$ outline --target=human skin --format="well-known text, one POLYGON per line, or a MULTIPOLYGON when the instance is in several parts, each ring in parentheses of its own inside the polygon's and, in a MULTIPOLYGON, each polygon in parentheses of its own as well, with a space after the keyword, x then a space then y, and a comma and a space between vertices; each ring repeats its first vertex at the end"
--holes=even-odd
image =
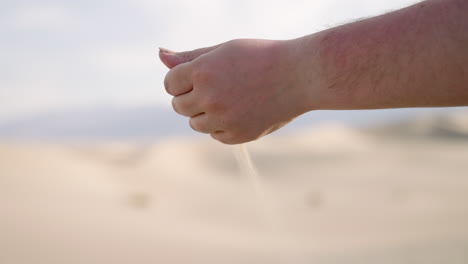
POLYGON ((190 126, 196 131, 209 134, 215 139, 227 144, 237 144, 255 140, 278 129, 305 112, 322 109, 337 110, 397 108, 406 107, 439 107, 468 105, 468 0, 428 0, 412 6, 380 16, 337 27, 297 39, 281 40, 237 39, 216 46, 185 52, 177 52, 161 49, 159 56, 163 63, 170 68, 164 82, 167 92, 173 96, 173 106, 176 112, 190 118, 190 126))

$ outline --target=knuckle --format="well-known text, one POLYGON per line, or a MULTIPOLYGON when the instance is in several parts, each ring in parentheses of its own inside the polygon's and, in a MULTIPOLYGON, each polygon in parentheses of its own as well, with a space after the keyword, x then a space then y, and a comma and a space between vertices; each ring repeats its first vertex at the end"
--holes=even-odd
POLYGON ((221 135, 225 133, 226 132, 219 133, 221 132, 213 132, 215 133, 211 133, 210 135, 213 139, 223 143, 221 136, 221 135))
POLYGON ((190 118, 189 121, 189 125, 191 128, 193 130, 197 132, 203 133, 203 129, 201 128, 199 123, 197 122, 195 118, 190 118))
POLYGON ((189 125, 191 128, 193 130, 198 132, 194 119, 195 118, 190 118, 189 121, 189 125))
POLYGON ((194 83, 202 84, 206 84, 209 83, 212 79, 213 74, 206 64, 198 64, 192 72, 191 75, 191 77, 194 83))
POLYGON ((177 101, 176 97, 174 97, 171 102, 172 106, 172 107, 176 113, 180 114, 180 112, 177 101))
POLYGON ((165 89, 168 94, 171 94, 170 89, 170 72, 167 74, 166 75, 164 81, 164 85, 165 89))
POLYGON ((211 136, 214 139, 222 143, 227 145, 231 145, 238 144, 238 142, 232 133, 226 132, 222 132, 224 133, 212 133, 211 136))
POLYGON ((220 96, 211 95, 207 95, 209 96, 205 96, 203 100, 203 108, 210 112, 220 113, 223 109, 224 108, 223 105, 221 98, 218 97, 220 96))

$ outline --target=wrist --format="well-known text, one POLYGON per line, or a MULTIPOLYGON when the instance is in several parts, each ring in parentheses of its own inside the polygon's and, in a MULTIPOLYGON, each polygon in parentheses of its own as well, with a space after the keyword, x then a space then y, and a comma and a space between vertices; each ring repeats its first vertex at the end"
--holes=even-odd
POLYGON ((327 33, 326 31, 291 40, 290 39, 293 52, 293 56, 296 62, 295 73, 298 89, 301 90, 302 98, 301 97, 304 112, 323 109, 333 109, 337 107, 338 102, 341 98, 339 90, 335 88, 332 82, 332 72, 327 65, 326 58, 323 54, 325 41, 323 40, 327 33))
POLYGON ((308 111, 317 110, 331 110, 354 109, 357 100, 359 102, 360 91, 354 86, 359 86, 356 79, 358 74, 354 71, 354 62, 352 58, 359 60, 363 58, 355 58, 356 54, 351 49, 352 45, 346 35, 346 29, 343 27, 334 28, 296 39, 298 50, 299 79, 302 87, 305 91, 305 97, 308 102, 308 111), (351 87, 349 81, 353 84, 351 87))

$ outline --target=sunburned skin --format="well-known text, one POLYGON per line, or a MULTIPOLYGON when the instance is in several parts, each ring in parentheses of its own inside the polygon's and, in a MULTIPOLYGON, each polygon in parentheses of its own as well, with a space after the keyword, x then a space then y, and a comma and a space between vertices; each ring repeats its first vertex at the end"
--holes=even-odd
MULTIPOLYGON (((319 46, 319 63, 322 67, 321 72, 325 80, 321 94, 326 94, 327 101, 321 103, 320 109, 371 109, 438 106, 466 105, 468 92, 465 88, 467 81, 467 67, 462 58, 467 58, 467 53, 460 45, 468 43, 466 31, 459 26, 468 23, 463 21, 461 11, 454 8, 454 1, 436 1, 423 3, 391 13, 345 25, 321 32, 312 37, 305 37, 311 41, 310 47, 319 46), (455 98, 454 94, 463 95, 455 98)), ((466 2, 461 9, 467 9, 466 2)))
MULTIPOLYGON (((320 37, 320 60, 323 66, 323 71, 327 76, 328 82, 325 89, 332 89, 334 93, 339 93, 347 101, 337 101, 332 105, 327 105, 327 109, 348 109, 353 105, 360 104, 359 108, 368 109, 375 107, 371 100, 363 100, 359 95, 359 89, 371 89, 376 92, 387 90, 387 87, 396 86, 401 77, 400 73, 417 55, 411 50, 412 46, 405 44, 405 35, 409 34, 406 29, 409 24, 414 23, 414 19, 402 13, 393 13, 392 16, 381 16, 381 23, 370 23, 360 22, 323 32, 320 37), (416 55, 400 57, 394 55, 403 53, 411 53, 416 55), (384 60, 392 64, 390 68, 387 62, 385 68, 380 62, 384 60)), ((390 107, 393 101, 390 96, 386 102, 380 102, 380 108, 390 107)))

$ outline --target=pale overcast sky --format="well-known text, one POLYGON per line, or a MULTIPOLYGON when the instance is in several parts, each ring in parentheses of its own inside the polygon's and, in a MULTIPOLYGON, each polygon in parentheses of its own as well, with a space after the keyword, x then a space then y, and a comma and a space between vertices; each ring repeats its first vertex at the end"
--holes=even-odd
POLYGON ((260 38, 283 39, 293 38, 312 33, 348 21, 380 14, 419 2, 414 0, 289 0, 285 1, 249 0, 172 0, 168 1, 148 0, 116 1, 105 0, 53 1, 29 0, 2 1, 0 12, 0 117, 9 117, 54 109, 106 105, 130 105, 154 104, 170 107, 170 97, 164 93, 163 78, 167 71, 157 58, 157 47, 161 46, 175 50, 186 50, 215 44, 235 38, 260 38))

